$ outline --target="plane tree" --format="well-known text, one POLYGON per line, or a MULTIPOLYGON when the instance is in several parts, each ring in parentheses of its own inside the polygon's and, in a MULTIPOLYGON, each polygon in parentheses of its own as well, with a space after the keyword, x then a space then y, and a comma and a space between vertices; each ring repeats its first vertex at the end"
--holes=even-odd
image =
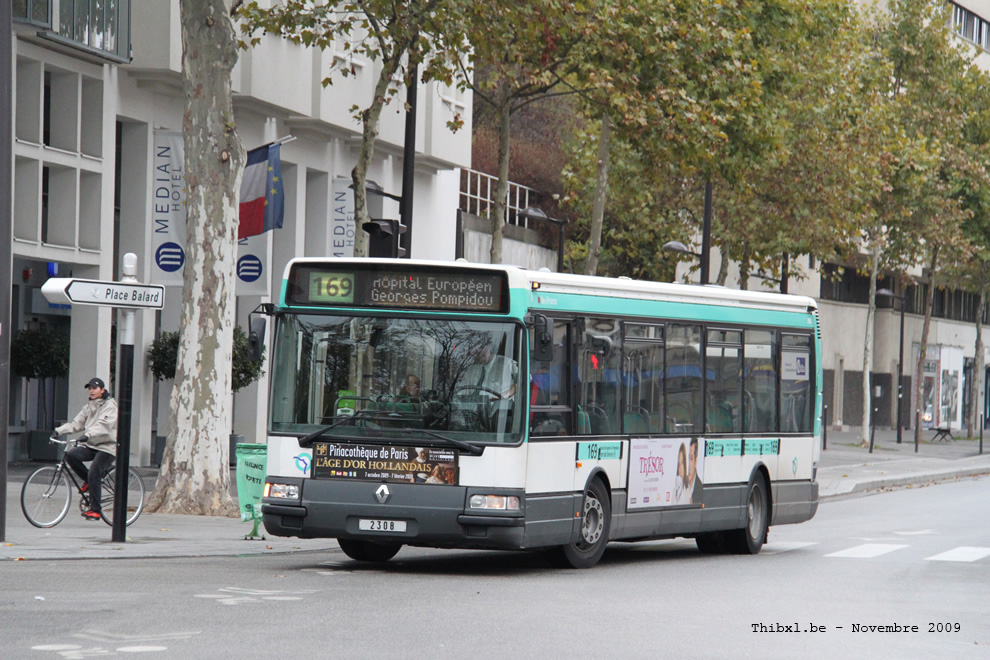
POLYGON ((231 425, 231 359, 235 313, 235 271, 239 193, 245 155, 235 128, 231 91, 231 72, 237 60, 237 44, 231 14, 235 0, 179 0, 182 47, 182 77, 184 96, 183 130, 186 197, 187 264, 184 269, 176 372, 171 396, 169 433, 159 475, 146 509, 153 512, 216 515, 235 515, 237 509, 230 495, 228 441, 231 425))

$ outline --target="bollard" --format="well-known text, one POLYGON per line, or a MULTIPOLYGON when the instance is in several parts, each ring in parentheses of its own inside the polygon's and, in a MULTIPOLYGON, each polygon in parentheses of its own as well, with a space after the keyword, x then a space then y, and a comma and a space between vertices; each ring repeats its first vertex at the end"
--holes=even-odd
POLYGON ((984 415, 981 414, 980 419, 980 437, 979 454, 982 455, 983 451, 983 433, 985 424, 984 415))
POLYGON ((874 408, 872 412, 871 419, 871 426, 869 448, 868 453, 873 454, 875 431, 876 426, 875 421, 876 415, 878 411, 878 408, 874 408))
POLYGON ((823 408, 824 412, 823 417, 823 426, 822 449, 823 451, 827 449, 827 436, 828 422, 827 424, 828 416, 828 406, 824 404, 823 408))

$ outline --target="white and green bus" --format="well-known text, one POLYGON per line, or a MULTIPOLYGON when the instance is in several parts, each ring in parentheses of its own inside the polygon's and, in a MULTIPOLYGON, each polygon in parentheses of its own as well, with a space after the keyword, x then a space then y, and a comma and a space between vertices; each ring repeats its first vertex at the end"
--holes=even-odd
POLYGON ((349 558, 386 562, 404 545, 448 548, 553 549, 566 565, 588 568, 599 561, 608 542, 690 537, 702 552, 758 553, 771 525, 805 522, 817 511, 822 395, 821 345, 815 300, 800 296, 532 271, 509 266, 406 260, 295 259, 288 264, 278 304, 263 306, 273 318, 268 421, 268 472, 262 509, 265 527, 271 535, 336 539, 349 558))

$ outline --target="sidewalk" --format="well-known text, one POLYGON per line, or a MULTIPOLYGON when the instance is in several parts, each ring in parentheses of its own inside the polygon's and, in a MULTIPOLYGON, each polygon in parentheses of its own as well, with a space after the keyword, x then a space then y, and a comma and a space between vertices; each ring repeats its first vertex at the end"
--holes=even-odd
POLYGON ((930 441, 935 432, 928 430, 924 431, 916 454, 913 430, 903 430, 901 444, 896 444, 896 430, 876 430, 873 453, 860 446, 859 432, 849 431, 828 431, 826 449, 822 451, 817 476, 822 499, 882 488, 929 483, 936 481, 978 475, 990 474, 990 432, 985 432, 983 454, 979 454, 980 442, 959 437, 966 432, 956 432, 957 439, 934 443, 930 441))
MULTIPOLYGON (((75 493, 67 516, 55 527, 43 529, 32 526, 23 515, 20 505, 20 491, 24 480, 40 463, 23 463, 8 465, 8 475, 5 540, 0 545, 0 564, 6 561, 29 560, 135 558, 166 558, 276 554, 304 551, 327 551, 339 549, 334 539, 309 540, 269 536, 260 524, 259 531, 265 540, 244 540, 253 528, 253 522, 243 522, 238 518, 144 513, 126 530, 126 543, 112 543, 112 528, 104 522, 87 520, 82 517, 78 506, 79 496, 75 493)), ((149 495, 157 476, 156 468, 136 468, 144 477, 144 483, 149 495)), ((232 490, 235 483, 232 469, 232 490)))
MULTIPOLYGON (((236 518, 155 514, 143 514, 127 531, 127 543, 113 543, 111 527, 100 521, 89 521, 82 518, 77 507, 78 497, 74 497, 72 508, 64 520, 53 528, 41 529, 31 526, 20 511, 20 487, 27 476, 38 464, 11 464, 8 469, 6 539, 0 546, 0 561, 74 559, 149 558, 257 555, 309 551, 336 552, 339 545, 332 539, 307 540, 267 536, 266 540, 244 540, 254 525, 236 518)), ((990 432, 985 439, 984 453, 979 455, 979 440, 956 439, 949 442, 930 443, 933 432, 925 431, 918 453, 914 452, 913 433, 905 430, 902 445, 897 445, 895 431, 877 431, 872 454, 860 447, 857 433, 830 431, 827 437, 827 448, 822 452, 817 475, 821 500, 880 488, 910 485, 970 476, 990 474, 990 432)), ((154 468, 139 468, 149 492, 158 473, 154 468)))

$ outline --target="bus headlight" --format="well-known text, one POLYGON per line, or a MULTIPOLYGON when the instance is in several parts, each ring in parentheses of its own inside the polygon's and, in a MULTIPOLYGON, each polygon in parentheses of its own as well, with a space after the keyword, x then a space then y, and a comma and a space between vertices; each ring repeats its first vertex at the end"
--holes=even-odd
POLYGON ((298 500, 300 495, 300 489, 298 485, 294 484, 285 484, 274 482, 266 482, 264 492, 264 497, 290 499, 294 499, 298 500))
POLYGON ((490 495, 472 495, 469 499, 469 508, 474 509, 502 510, 515 511, 520 511, 520 498, 516 496, 490 495))

